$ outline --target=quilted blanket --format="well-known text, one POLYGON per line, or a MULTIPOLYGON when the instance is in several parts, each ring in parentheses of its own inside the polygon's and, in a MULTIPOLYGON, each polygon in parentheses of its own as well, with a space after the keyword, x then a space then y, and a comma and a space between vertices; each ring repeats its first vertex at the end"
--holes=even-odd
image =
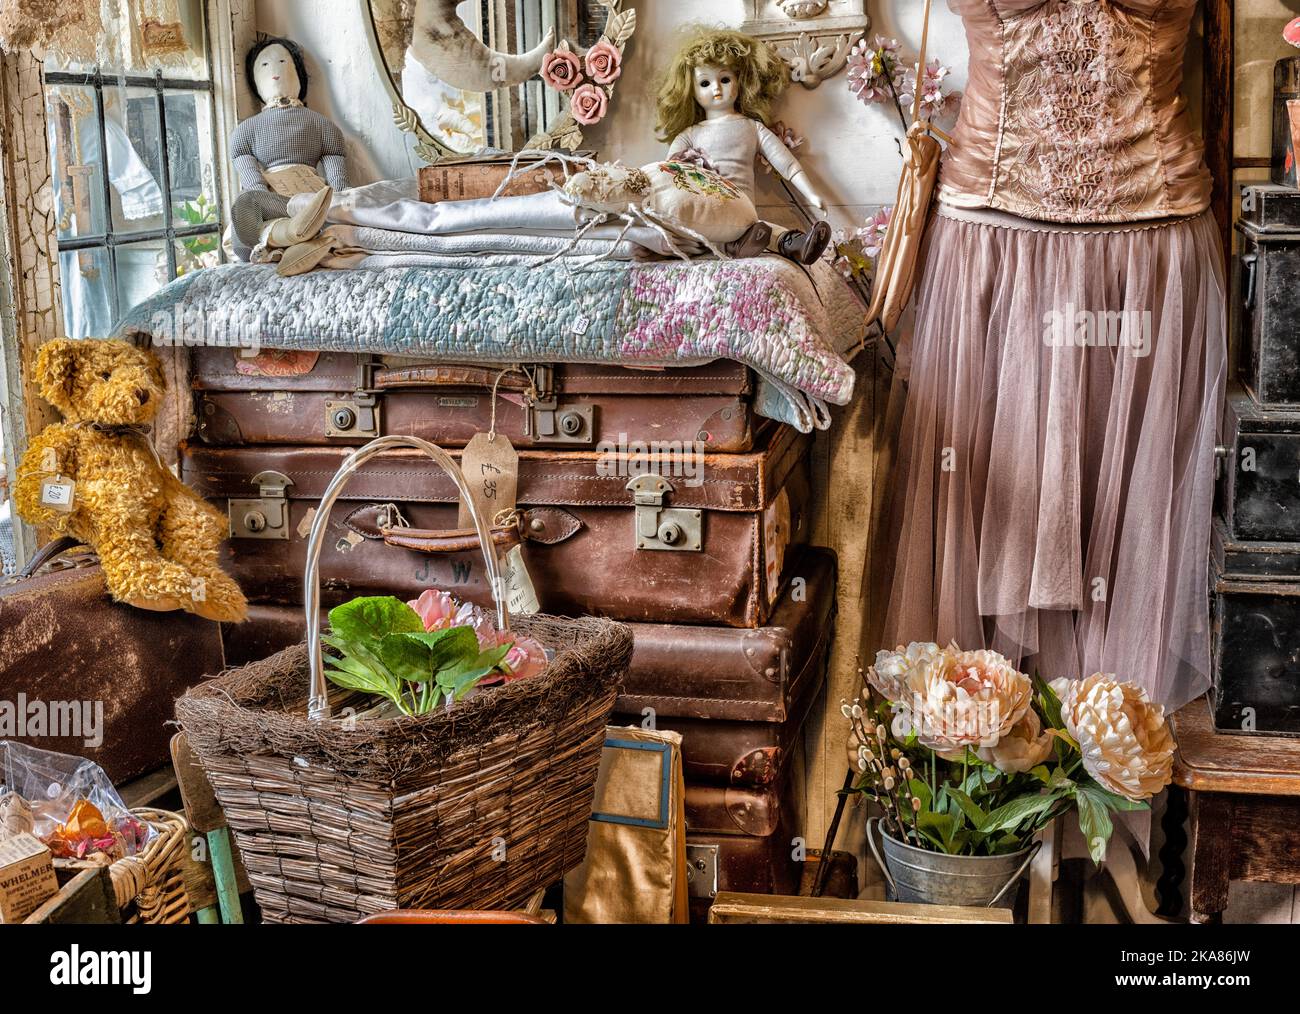
POLYGON ((466 268, 416 267, 314 272, 294 278, 280 278, 269 265, 234 264, 199 271, 177 279, 128 313, 115 330, 118 337, 146 336, 159 345, 194 345, 363 352, 475 362, 608 362, 633 367, 686 366, 725 357, 751 366, 765 382, 759 392, 759 411, 808 431, 829 425, 828 404, 845 405, 852 396, 854 374, 839 353, 857 340, 863 314, 850 289, 824 264, 809 272, 781 258, 765 257, 745 260, 644 263, 599 263, 579 269, 561 262, 538 267, 491 264, 466 268))

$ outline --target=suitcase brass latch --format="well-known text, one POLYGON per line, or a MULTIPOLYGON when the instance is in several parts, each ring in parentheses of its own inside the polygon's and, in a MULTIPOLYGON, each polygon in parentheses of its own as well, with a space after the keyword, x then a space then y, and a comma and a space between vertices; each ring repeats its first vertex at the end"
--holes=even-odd
POLYGON ((326 399, 324 411, 324 423, 325 435, 329 437, 363 437, 372 438, 380 436, 380 407, 374 393, 357 391, 349 398, 326 399))
POLYGON ((273 540, 286 540, 290 539, 287 487, 294 484, 285 474, 269 470, 259 473, 252 479, 260 494, 258 498, 232 498, 228 500, 228 513, 230 536, 234 538, 273 540))
POLYGON ((592 445, 595 441, 595 407, 590 404, 567 404, 560 401, 555 391, 554 372, 552 367, 538 364, 531 372, 532 389, 525 401, 525 436, 535 443, 558 445, 592 445))
POLYGON ((665 506, 665 497, 674 492, 674 488, 668 480, 657 474, 645 474, 632 479, 625 488, 633 493, 636 516, 635 544, 637 550, 686 551, 700 551, 702 547, 702 511, 665 506))
POLYGON ((686 847, 688 893, 690 897, 712 899, 716 897, 718 892, 719 845, 701 845, 688 843, 686 847))

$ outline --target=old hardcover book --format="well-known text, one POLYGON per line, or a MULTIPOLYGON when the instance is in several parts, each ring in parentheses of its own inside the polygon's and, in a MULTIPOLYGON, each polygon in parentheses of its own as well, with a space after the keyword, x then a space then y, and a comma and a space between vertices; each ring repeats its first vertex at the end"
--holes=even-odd
MULTIPOLYGON (((511 160, 502 160, 473 160, 441 163, 420 168, 418 176, 420 200, 427 203, 492 198, 511 171, 511 160)), ((519 170, 499 196, 520 196, 541 193, 564 183, 564 171, 559 164, 531 165, 521 162, 519 170)))

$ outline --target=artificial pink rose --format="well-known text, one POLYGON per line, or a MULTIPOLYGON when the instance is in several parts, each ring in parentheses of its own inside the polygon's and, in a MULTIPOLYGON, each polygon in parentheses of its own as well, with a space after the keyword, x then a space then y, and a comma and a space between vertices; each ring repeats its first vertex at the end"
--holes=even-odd
POLYGON ((603 38, 589 49, 585 57, 585 66, 587 74, 595 83, 602 85, 610 85, 621 76, 621 54, 617 47, 603 38))
POLYGON ((428 589, 421 594, 418 599, 407 603, 420 617, 427 633, 455 626, 456 615, 461 606, 447 592, 428 589))
POLYGON ((575 88, 583 79, 579 57, 573 51, 566 49, 558 49, 547 54, 543 59, 540 74, 544 81, 550 86, 560 92, 567 92, 575 88))
POLYGON ((588 126, 598 123, 607 114, 608 96, 601 87, 588 83, 577 88, 572 97, 572 115, 577 123, 588 126))
POLYGON ((510 670, 506 676, 506 682, 522 679, 540 674, 548 666, 544 649, 541 644, 530 638, 518 636, 504 660, 504 666, 510 670))

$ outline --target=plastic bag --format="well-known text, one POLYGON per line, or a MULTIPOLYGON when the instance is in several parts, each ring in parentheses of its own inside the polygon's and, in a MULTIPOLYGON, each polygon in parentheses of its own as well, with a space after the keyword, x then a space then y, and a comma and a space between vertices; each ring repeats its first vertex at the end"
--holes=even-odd
MULTIPOLYGON (((48 846, 57 858, 110 862, 137 854, 158 834, 154 829, 131 813, 100 766, 86 758, 39 749, 14 741, 0 741, 0 802, 16 793, 31 809, 32 833, 48 846)), ((7 813, 21 809, 12 799, 5 806, 7 813)))

